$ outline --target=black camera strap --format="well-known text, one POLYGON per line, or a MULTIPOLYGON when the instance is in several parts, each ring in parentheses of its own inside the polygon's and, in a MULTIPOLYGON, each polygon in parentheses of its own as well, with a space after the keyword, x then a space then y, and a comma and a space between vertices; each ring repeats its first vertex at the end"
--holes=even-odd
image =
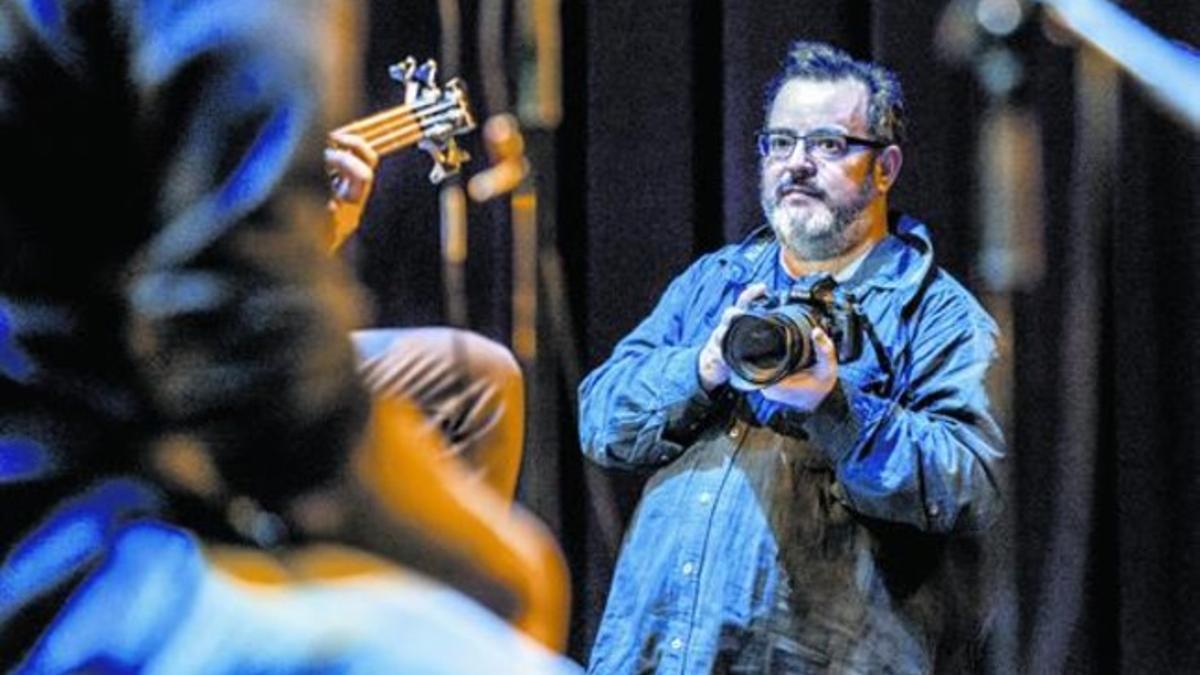
POLYGON ((869 318, 860 308, 856 299, 851 296, 848 300, 850 310, 857 315, 857 321, 866 335, 876 355, 876 360, 886 377, 886 391, 890 392, 894 390, 896 373, 890 357, 877 333, 874 328, 873 323, 869 318))

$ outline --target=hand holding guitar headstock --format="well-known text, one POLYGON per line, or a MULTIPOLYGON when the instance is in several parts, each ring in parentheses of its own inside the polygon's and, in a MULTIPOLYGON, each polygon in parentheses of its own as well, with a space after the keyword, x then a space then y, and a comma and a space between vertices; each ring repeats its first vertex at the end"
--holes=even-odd
POLYGON ((335 251, 357 228, 374 179, 374 168, 382 157, 415 145, 430 154, 435 163, 429 178, 435 184, 458 172, 470 155, 457 144, 455 137, 473 130, 476 126, 462 83, 455 78, 440 89, 436 83, 436 63, 430 60, 418 66, 414 58, 410 57, 388 68, 390 76, 404 85, 404 103, 335 129, 329 134, 325 160, 332 184, 333 196, 329 203, 332 225, 328 246, 335 251))
MULTIPOLYGON (((404 104, 337 128, 332 134, 351 134, 363 139, 379 157, 416 145, 430 154, 435 163, 429 179, 435 184, 456 173, 470 157, 456 142, 455 137, 473 130, 476 124, 469 107, 464 85, 456 77, 440 89, 436 83, 436 63, 431 59, 419 65, 410 57, 389 67, 389 76, 404 85, 404 104)), ((337 141, 331 138, 331 143, 336 147, 337 141)))

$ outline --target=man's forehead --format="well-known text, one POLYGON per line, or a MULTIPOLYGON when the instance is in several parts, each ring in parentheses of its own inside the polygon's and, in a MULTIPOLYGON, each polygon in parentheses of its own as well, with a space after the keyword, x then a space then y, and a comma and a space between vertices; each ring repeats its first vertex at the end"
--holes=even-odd
POLYGON ((821 126, 840 127, 856 131, 866 131, 868 124, 868 91, 866 85, 858 79, 844 78, 833 80, 819 80, 792 78, 781 87, 772 104, 767 120, 769 127, 780 127, 797 128, 801 131, 821 126))

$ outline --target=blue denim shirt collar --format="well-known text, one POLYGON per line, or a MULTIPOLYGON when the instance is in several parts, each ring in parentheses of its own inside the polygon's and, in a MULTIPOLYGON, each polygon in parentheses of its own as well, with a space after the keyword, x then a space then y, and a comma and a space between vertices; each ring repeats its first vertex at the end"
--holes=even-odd
MULTIPOLYGON (((889 228, 889 235, 871 251, 866 259, 846 285, 861 295, 872 289, 909 290, 905 304, 915 299, 921 286, 934 269, 932 243, 926 225, 908 215, 895 214, 889 228)), ((777 264, 780 245, 769 225, 763 224, 756 228, 737 245, 717 252, 718 259, 723 265, 731 283, 745 285, 756 279, 768 278, 769 268, 777 264)))

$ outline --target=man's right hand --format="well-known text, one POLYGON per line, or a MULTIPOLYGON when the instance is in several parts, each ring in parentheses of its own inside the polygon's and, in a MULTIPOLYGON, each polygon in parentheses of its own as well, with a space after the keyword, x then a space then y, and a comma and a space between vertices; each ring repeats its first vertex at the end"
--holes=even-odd
POLYGON ((733 305, 725 309, 719 323, 714 329, 701 351, 698 360, 698 371, 700 383, 706 392, 710 392, 719 386, 725 384, 730 379, 730 369, 722 354, 722 342, 732 320, 745 312, 747 306, 753 301, 767 294, 767 286, 761 282, 750 285, 741 292, 733 305))

